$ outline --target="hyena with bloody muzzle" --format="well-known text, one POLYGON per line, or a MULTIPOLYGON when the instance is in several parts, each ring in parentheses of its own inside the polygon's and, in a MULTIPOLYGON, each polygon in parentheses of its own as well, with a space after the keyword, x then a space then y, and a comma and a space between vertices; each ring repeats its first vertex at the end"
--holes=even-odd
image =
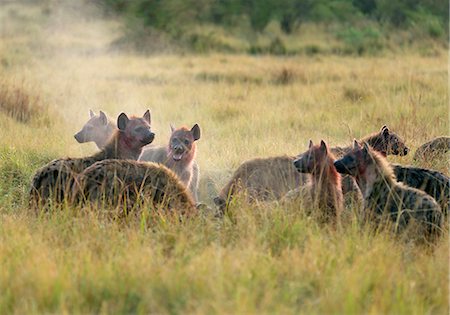
POLYGON ((148 148, 144 150, 139 160, 160 163, 172 170, 189 189, 195 201, 198 201, 199 167, 195 159, 196 155, 196 141, 200 139, 201 134, 199 125, 195 124, 191 129, 184 127, 176 129, 171 125, 171 136, 167 147, 160 147, 148 148))
POLYGON ((99 161, 107 159, 126 159, 137 160, 141 153, 144 146, 152 142, 154 138, 154 134, 150 129, 151 115, 148 109, 141 118, 135 117, 128 118, 126 114, 122 113, 118 116, 117 123, 118 129, 105 147, 99 152, 89 157, 77 158, 67 158, 57 159, 52 161, 37 171, 32 180, 30 195, 30 203, 35 206, 44 206, 50 198, 58 203, 62 202, 72 190, 72 186, 76 183, 76 176, 89 166, 99 161))
POLYGON ((362 193, 364 200, 364 214, 367 220, 380 224, 385 221, 393 225, 396 231, 400 232, 413 225, 416 229, 415 234, 420 237, 436 236, 440 234, 443 222, 443 216, 440 207, 434 199, 422 191, 402 184, 397 181, 392 168, 383 155, 374 150, 366 143, 361 147, 355 139, 353 149, 334 163, 336 170, 342 174, 346 174, 354 177, 362 193))
POLYGON ((322 140, 320 145, 314 145, 310 139, 309 145, 309 149, 294 160, 294 165, 300 173, 304 173, 311 174, 310 180, 308 187, 312 204, 307 206, 312 206, 320 212, 313 215, 323 222, 335 224, 339 222, 343 207, 343 195, 341 187, 341 176, 336 170, 334 164, 335 158, 328 148, 327 144, 322 140))
POLYGON ((94 142, 99 149, 103 149, 117 128, 115 124, 111 121, 109 119, 106 114, 101 110, 97 116, 92 110, 89 111, 90 118, 78 133, 75 134, 74 137, 79 143, 94 142))

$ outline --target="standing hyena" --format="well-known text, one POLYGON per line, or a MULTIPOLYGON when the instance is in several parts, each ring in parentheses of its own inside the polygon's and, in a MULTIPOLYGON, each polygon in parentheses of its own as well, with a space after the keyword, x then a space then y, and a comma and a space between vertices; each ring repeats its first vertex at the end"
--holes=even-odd
POLYGON ((108 159, 128 159, 137 160, 142 151, 142 147, 152 142, 154 138, 154 134, 150 129, 151 115, 148 109, 142 118, 132 117, 130 120, 125 113, 119 114, 117 122, 118 130, 107 145, 99 152, 92 156, 81 158, 67 158, 57 159, 52 161, 37 171, 32 181, 30 195, 31 203, 35 205, 44 205, 50 197, 54 197, 56 202, 62 202, 65 198, 65 194, 71 191, 76 175, 80 173, 86 168, 98 161, 108 159))
POLYGON ((294 165, 299 172, 311 174, 311 178, 308 189, 311 195, 312 201, 312 205, 320 211, 316 216, 320 221, 336 223, 340 221, 340 216, 343 209, 343 196, 341 186, 341 176, 336 170, 334 164, 335 159, 323 139, 319 145, 314 145, 310 139, 309 145, 309 149, 294 160, 294 165))
POLYGON ((374 150, 365 142, 362 148, 355 139, 353 149, 342 158, 334 163, 338 172, 350 175, 354 177, 363 195, 364 201, 364 211, 367 218, 379 223, 385 220, 394 224, 395 229, 399 232, 410 226, 412 222, 415 222, 416 232, 418 236, 423 236, 438 235, 441 230, 443 217, 440 207, 433 198, 422 191, 402 184, 397 182, 392 168, 384 157, 379 153, 374 150))
MULTIPOLYGON (((277 157, 252 159, 242 163, 234 173, 231 179, 223 188, 214 200, 216 205, 223 210, 227 203, 233 196, 237 192, 243 190, 247 192, 249 200, 258 200, 279 199, 284 196, 290 191, 298 187, 307 181, 305 174, 300 174, 293 165, 295 158, 294 156, 279 156, 277 157)), ((374 149, 381 152, 385 155, 403 155, 407 154, 409 150, 401 138, 396 134, 390 131, 388 127, 383 126, 380 131, 364 137, 362 140, 367 142, 373 145, 374 149)), ((356 186, 351 178, 343 175, 342 180, 343 184, 342 187, 344 194, 348 192, 357 190, 356 186)), ((347 147, 337 147, 329 149, 336 156, 341 156, 351 150, 351 146, 347 147)))
POLYGON ((196 211, 192 198, 186 187, 180 180, 176 174, 162 164, 149 162, 140 162, 128 160, 104 160, 94 164, 82 172, 79 176, 79 184, 74 186, 73 202, 76 203, 89 201, 101 205, 107 205, 115 207, 123 207, 129 210, 144 207, 149 204, 156 209, 160 210, 164 210, 168 209, 179 214, 187 215, 194 214, 196 211))
POLYGON ((139 159, 141 161, 149 161, 163 164, 173 171, 178 175, 180 179, 189 189, 195 201, 198 201, 199 167, 195 159, 196 155, 196 141, 200 139, 200 128, 197 123, 190 129, 183 127, 176 129, 171 125, 171 136, 167 147, 155 147, 145 149, 139 159))
POLYGON ((116 129, 117 129, 114 123, 108 119, 107 115, 102 111, 99 112, 99 115, 97 115, 90 109, 90 118, 78 133, 75 134, 74 137, 79 143, 94 142, 100 150, 106 145, 116 129))

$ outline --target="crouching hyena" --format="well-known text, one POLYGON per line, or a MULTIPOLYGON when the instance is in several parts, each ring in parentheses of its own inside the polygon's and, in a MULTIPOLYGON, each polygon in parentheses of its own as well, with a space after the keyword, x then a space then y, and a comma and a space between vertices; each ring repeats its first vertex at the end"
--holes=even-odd
POLYGON ((186 188, 175 173, 163 165, 157 163, 147 162, 140 162, 128 160, 104 160, 94 164, 82 172, 79 176, 79 184, 74 186, 73 199, 74 203, 83 203, 87 201, 101 205, 107 205, 115 207, 123 207, 129 210, 143 205, 145 206, 151 204, 155 209, 162 210, 168 209, 173 212, 178 214, 187 215, 194 214, 196 210, 192 198, 186 188))
MULTIPOLYGON (((293 164, 295 156, 279 156, 277 157, 252 159, 242 163, 234 173, 231 179, 223 188, 214 200, 216 205, 223 210, 228 202, 237 191, 243 190, 247 192, 249 201, 256 200, 278 200, 290 191, 295 189, 308 180, 307 176, 299 173, 293 164)), ((383 126, 380 131, 367 136, 362 139, 372 145, 375 150, 379 151, 384 155, 403 155, 408 153, 409 149, 398 135, 390 131, 387 126, 383 126)), ((359 193, 353 179, 347 176, 342 176, 342 187, 344 194, 350 191, 359 193)), ((351 150, 351 146, 347 147, 338 147, 329 149, 335 156, 339 157, 351 150)))
POLYGON ((356 140, 355 140, 353 149, 342 158, 334 163, 338 172, 350 175, 354 177, 362 193, 364 200, 364 211, 367 218, 379 223, 383 220, 390 221, 398 232, 405 230, 408 227, 413 225, 417 228, 416 232, 419 237, 424 236, 436 236, 441 232, 443 216, 440 207, 433 198, 422 191, 407 186, 397 182, 391 166, 383 156, 374 150, 365 142, 362 148, 356 140))
POLYGON ((196 155, 196 141, 200 139, 200 128, 198 124, 196 124, 190 129, 183 127, 176 129, 171 125, 171 136, 167 147, 151 147, 144 150, 139 160, 159 163, 163 164, 177 174, 181 180, 189 189, 195 201, 198 202, 199 167, 195 159, 196 155))
POLYGON ((99 152, 91 156, 82 158, 67 158, 57 159, 52 161, 37 171, 32 180, 30 195, 30 200, 31 204, 36 206, 45 204, 51 196, 57 202, 61 202, 65 199, 65 195, 70 192, 75 180, 75 176, 94 163, 106 159, 126 159, 137 160, 142 151, 142 147, 152 142, 154 138, 154 134, 150 129, 151 115, 148 109, 142 118, 132 117, 130 120, 124 112, 120 114, 117 121, 118 130, 107 145, 99 152))
POLYGON ((94 142, 97 146, 100 149, 104 148, 113 134, 117 129, 114 123, 110 121, 106 114, 101 110, 97 116, 91 109, 90 111, 90 118, 78 133, 75 134, 74 137, 79 143, 94 142))
POLYGON ((294 161, 294 165, 299 172, 311 174, 309 186, 312 202, 312 206, 321 212, 314 215, 321 221, 326 222, 330 222, 335 224, 340 221, 340 216, 343 209, 343 196, 341 186, 341 176, 336 170, 334 164, 335 159, 323 139, 319 145, 314 145, 310 139, 309 148, 306 152, 299 155, 294 161))
POLYGON ((428 160, 441 157, 450 150, 450 137, 445 136, 441 137, 438 137, 431 140, 420 146, 415 153, 414 160, 428 160))
POLYGON ((393 168, 397 180, 411 187, 422 190, 435 199, 440 206, 444 215, 447 215, 450 201, 450 178, 442 173, 434 170, 427 169, 410 166, 404 166, 397 164, 391 164, 393 168))

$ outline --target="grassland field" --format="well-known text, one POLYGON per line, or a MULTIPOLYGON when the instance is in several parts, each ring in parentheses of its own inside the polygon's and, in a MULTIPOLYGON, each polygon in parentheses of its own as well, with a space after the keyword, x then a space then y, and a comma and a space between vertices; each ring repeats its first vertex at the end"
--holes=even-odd
MULTIPOLYGON (((191 126, 197 122, 202 129, 197 158, 201 171, 200 199, 208 204, 239 164, 250 158, 300 153, 306 150, 310 138, 316 142, 322 139, 331 145, 346 145, 386 124, 403 138, 413 153, 419 145, 436 136, 449 134, 448 55, 444 48, 431 55, 422 55, 413 50, 370 57, 355 57, 330 55, 277 57, 222 54, 166 54, 144 55, 116 50, 109 45, 123 31, 119 20, 96 17, 94 9, 54 6, 50 12, 39 5, 9 1, 0 5, 0 314, 87 313, 223 314, 449 314, 449 257, 448 226, 436 245, 422 246, 402 242, 387 233, 376 233, 351 222, 336 230, 321 227, 296 210, 274 206, 237 204, 231 210, 233 215, 222 220, 202 216, 180 223, 169 222, 162 217, 150 227, 133 221, 122 224, 102 218, 91 212, 63 211, 37 216, 28 209, 26 201, 31 176, 37 168, 54 158, 65 156, 84 156, 96 151, 95 144, 78 144, 73 137, 88 118, 88 109, 103 110, 114 120, 120 112, 141 115, 150 108, 156 144, 166 144, 170 134, 169 124, 191 126)), ((414 162, 411 154, 403 157, 389 157, 390 161, 434 168, 448 175, 448 160, 414 162)))

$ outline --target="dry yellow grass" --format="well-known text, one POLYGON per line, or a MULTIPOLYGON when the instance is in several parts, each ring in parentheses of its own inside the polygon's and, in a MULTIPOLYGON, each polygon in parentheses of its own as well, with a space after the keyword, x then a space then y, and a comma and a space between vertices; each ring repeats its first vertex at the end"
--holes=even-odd
MULTIPOLYGON (((53 5, 50 14, 38 6, 9 3, 0 8, 1 27, 0 50, 1 77, 32 84, 53 113, 51 126, 26 125, 0 113, 1 136, 0 141, 0 293, 0 313, 228 313, 357 314, 361 313, 448 314, 448 231, 434 249, 399 243, 387 234, 373 235, 363 228, 351 225, 341 231, 325 231, 294 210, 243 207, 233 209, 235 217, 218 222, 208 217, 173 225, 160 221, 150 231, 136 223, 123 226, 99 219, 94 213, 80 214, 70 210, 37 218, 30 214, 23 202, 29 178, 38 166, 53 157, 85 155, 95 150, 95 145, 79 145, 72 136, 87 119, 89 109, 103 110, 115 118, 121 111, 140 115, 150 107, 157 145, 165 143, 170 135, 169 123, 202 126, 202 137, 198 144, 198 160, 204 180, 200 196, 207 203, 227 180, 231 171, 249 157, 296 154, 305 150, 309 139, 326 141, 331 145, 342 145, 376 130, 385 124, 402 136, 413 150, 428 139, 448 133, 448 93, 447 56, 443 50, 438 56, 424 57, 414 53, 366 58, 330 56, 255 57, 243 55, 125 55, 109 49, 109 45, 120 33, 118 21, 87 18, 93 13, 53 5)), ((448 160, 432 166, 448 174, 448 160)), ((392 161, 412 164, 412 154, 392 161)))

